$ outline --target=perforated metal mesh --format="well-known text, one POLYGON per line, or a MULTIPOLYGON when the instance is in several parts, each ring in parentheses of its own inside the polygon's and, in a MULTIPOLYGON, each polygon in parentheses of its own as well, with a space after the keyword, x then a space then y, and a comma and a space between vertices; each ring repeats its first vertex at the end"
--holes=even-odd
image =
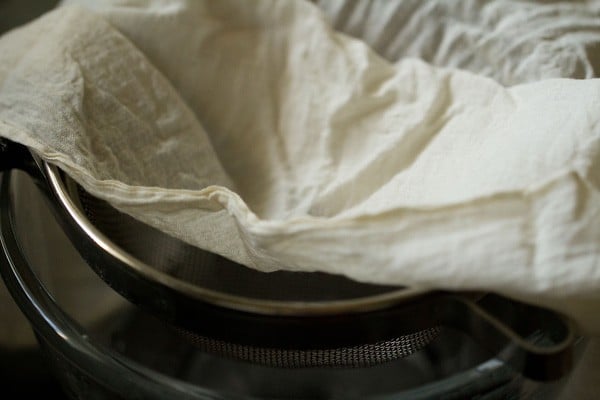
POLYGON ((91 222, 116 245, 145 264, 179 279, 197 286, 232 295, 263 300, 296 301, 327 301, 353 299, 399 290, 397 287, 359 283, 341 276, 315 272, 311 273, 282 271, 263 273, 241 265, 217 255, 187 244, 120 212, 105 202, 91 196, 79 188, 77 192, 83 211, 91 222))
POLYGON ((356 346, 327 349, 295 350, 249 346, 226 342, 183 331, 179 332, 194 345, 205 352, 224 357, 250 362, 261 365, 280 368, 311 368, 315 367, 340 368, 355 368, 372 366, 408 356, 423 348, 439 335, 440 328, 430 328, 396 338, 371 344, 364 344, 356 346))
MULTIPOLYGON (((325 301, 355 299, 398 290, 398 287, 392 287, 359 283, 340 276, 318 273, 281 272, 263 273, 235 263, 222 257, 187 244, 142 223, 120 212, 105 202, 91 196, 78 187, 69 193, 80 206, 92 224, 120 248, 149 266, 184 281, 219 292, 253 299, 287 301, 325 301)), ((249 346, 210 338, 178 329, 179 333, 202 351, 221 356, 274 367, 291 368, 322 367, 362 367, 378 364, 407 356, 421 349, 439 334, 439 328, 430 328, 377 343, 367 343, 349 347, 308 350, 295 350, 249 346)))

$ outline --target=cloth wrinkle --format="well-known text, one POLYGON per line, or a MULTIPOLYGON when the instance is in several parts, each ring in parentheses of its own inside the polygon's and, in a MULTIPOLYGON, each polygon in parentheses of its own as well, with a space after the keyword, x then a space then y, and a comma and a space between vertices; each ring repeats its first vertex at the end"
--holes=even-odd
POLYGON ((486 289, 568 312, 588 330, 600 332, 600 319, 587 316, 581 302, 594 301, 588 294, 600 286, 597 243, 600 238, 599 174, 594 171, 600 160, 598 140, 600 79, 568 79, 593 76, 594 61, 587 53, 600 39, 599 8, 580 3, 564 4, 507 1, 448 3, 437 0, 393 2, 360 1, 312 5, 308 2, 177 0, 121 7, 114 1, 68 0, 52 12, 0 40, 0 61, 7 52, 11 66, 0 75, 0 134, 25 145, 64 171, 86 190, 121 211, 176 238, 264 272, 279 270, 332 272, 363 282, 457 290, 486 289), (12 39, 36 46, 18 50, 12 39))

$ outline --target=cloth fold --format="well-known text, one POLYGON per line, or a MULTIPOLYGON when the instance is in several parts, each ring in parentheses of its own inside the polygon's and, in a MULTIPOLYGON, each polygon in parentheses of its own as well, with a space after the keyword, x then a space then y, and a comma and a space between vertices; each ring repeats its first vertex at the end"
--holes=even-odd
MULTIPOLYGON (((67 4, 31 24, 0 37, 0 135, 25 144, 70 175, 88 191, 138 219, 187 242, 265 272, 280 269, 330 272, 366 282, 458 290, 489 290, 563 311, 576 319, 585 331, 600 332, 600 319, 593 310, 600 302, 600 201, 599 192, 600 80, 546 79, 507 87, 485 76, 406 57, 393 64, 379 56, 363 42, 333 30, 326 15, 310 2, 240 1, 197 1, 132 2, 90 5, 91 11, 67 4)), ((589 5, 590 16, 598 10, 589 5)))

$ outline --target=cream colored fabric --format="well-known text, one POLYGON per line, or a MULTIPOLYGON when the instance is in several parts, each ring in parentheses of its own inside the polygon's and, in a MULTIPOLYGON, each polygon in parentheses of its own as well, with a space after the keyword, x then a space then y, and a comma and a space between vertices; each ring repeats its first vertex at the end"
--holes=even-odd
MULTIPOLYGON (((549 79, 507 88, 488 78, 465 71, 433 66, 419 59, 404 58, 391 65, 362 42, 333 31, 324 15, 310 3, 295 1, 226 1, 115 2, 112 6, 98 6, 103 17, 66 5, 31 25, 0 38, 0 134, 30 146, 51 162, 56 163, 91 192, 126 212, 181 239, 265 272, 280 269, 332 272, 361 281, 436 288, 489 290, 566 311, 587 331, 600 333, 600 319, 595 310, 600 301, 600 211, 598 155, 600 80, 549 79)), ((579 12, 595 15, 595 8, 578 6, 579 12)))
POLYGON ((386 59, 393 61, 406 57, 417 57, 438 66, 460 68, 493 78, 503 85, 511 85, 557 77, 592 78, 600 75, 600 2, 581 0, 552 1, 504 0, 499 1, 469 0, 452 1, 436 0, 317 0, 318 4, 336 29, 362 39, 386 59))

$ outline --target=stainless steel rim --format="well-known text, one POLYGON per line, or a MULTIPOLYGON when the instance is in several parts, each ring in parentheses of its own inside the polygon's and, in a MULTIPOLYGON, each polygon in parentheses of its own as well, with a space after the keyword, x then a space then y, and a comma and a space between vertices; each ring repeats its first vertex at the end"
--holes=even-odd
POLYGON ((430 293, 429 289, 403 287, 386 293, 374 295, 353 299, 330 301, 291 301, 263 300, 247 297, 233 295, 197 286, 181 280, 151 267, 120 248, 94 226, 84 214, 72 193, 76 193, 76 183, 69 177, 61 173, 56 166, 43 162, 44 170, 50 187, 71 219, 98 247, 116 259, 124 266, 130 269, 140 276, 159 285, 165 286, 191 298, 214 305, 239 311, 249 312, 266 315, 309 316, 361 313, 385 309, 410 301, 430 293))

